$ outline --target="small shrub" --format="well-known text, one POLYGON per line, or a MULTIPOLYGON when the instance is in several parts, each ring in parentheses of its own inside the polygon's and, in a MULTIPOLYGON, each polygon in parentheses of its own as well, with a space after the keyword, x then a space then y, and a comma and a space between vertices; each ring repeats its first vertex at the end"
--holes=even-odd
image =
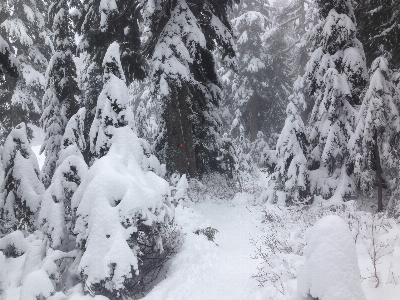
POLYGON ((196 230, 195 233, 195 234, 199 235, 201 234, 206 236, 209 241, 211 241, 215 243, 214 238, 215 240, 215 234, 219 232, 217 229, 210 227, 206 227, 208 228, 196 230))

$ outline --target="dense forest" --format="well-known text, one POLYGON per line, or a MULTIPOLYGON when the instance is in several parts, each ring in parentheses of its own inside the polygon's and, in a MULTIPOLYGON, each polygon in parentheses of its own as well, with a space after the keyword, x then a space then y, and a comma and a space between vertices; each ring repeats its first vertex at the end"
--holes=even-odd
POLYGON ((4 0, 0 5, 0 300, 165 299, 272 299, 276 300, 337 299, 397 299, 400 289, 400 0, 4 0), (244 274, 237 285, 229 274, 244 274), (226 277, 226 290, 216 283, 226 277), (228 261, 239 269, 227 272, 228 261))

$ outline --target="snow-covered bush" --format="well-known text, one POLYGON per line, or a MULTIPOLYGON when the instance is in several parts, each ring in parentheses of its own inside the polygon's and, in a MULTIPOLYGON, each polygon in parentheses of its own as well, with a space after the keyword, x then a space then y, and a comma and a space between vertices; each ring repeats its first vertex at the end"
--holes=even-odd
POLYGON ((366 300, 365 296, 361 288, 360 275, 360 271, 358 265, 356 249, 352 235, 345 221, 341 218, 337 216, 326 216, 319 220, 310 230, 307 236, 307 245, 305 249, 306 262, 298 278, 298 295, 297 299, 310 299, 310 297, 320 299, 341 300, 345 299, 352 300, 366 300))
MULTIPOLYGON (((356 243, 361 247, 366 246, 367 253, 370 253, 372 243, 371 228, 373 216, 369 213, 360 210, 355 201, 348 201, 339 206, 329 206, 321 197, 311 205, 283 206, 279 207, 268 203, 264 205, 262 224, 263 234, 252 240, 255 258, 261 259, 261 263, 253 277, 267 291, 271 299, 287 299, 288 295, 293 295, 295 283, 302 265, 305 259, 305 247, 307 243, 306 235, 309 229, 321 219, 328 215, 340 216, 348 229, 352 243, 356 243)), ((387 239, 397 234, 395 222, 382 215, 378 218, 383 226, 379 227, 375 236, 386 245, 394 242, 387 239), (388 233, 388 237, 382 236, 388 233)), ((398 274, 392 268, 389 279, 398 274)), ((367 275, 374 275, 374 270, 368 270, 367 275)), ((366 263, 370 266, 369 257, 366 263)), ((382 267, 377 271, 383 271, 382 267)))
POLYGON ((221 174, 216 173, 212 173, 203 176, 200 180, 194 178, 189 180, 189 184, 188 195, 191 200, 195 202, 202 201, 205 199, 220 198, 218 199, 231 200, 235 196, 236 192, 240 192, 236 188, 232 183, 232 181, 225 176, 221 174))
POLYGON ((189 189, 189 184, 185 174, 181 176, 180 175, 176 173, 172 175, 170 179, 171 189, 172 202, 175 206, 176 207, 179 203, 183 202, 183 204, 189 200, 187 193, 188 187, 189 189))
POLYGON ((0 208, 1 218, 5 232, 4 233, 14 230, 23 230, 33 232, 36 227, 36 213, 40 207, 41 197, 44 191, 43 185, 39 178, 39 169, 37 159, 30 146, 27 135, 27 129, 25 123, 21 123, 13 129, 7 138, 4 145, 2 155, 2 161, 5 172, 4 179, 1 185, 1 189, 3 192, 0 202, 0 208))
POLYGON ((178 234, 172 224, 173 216, 173 208, 170 202, 170 188, 167 182, 142 165, 148 158, 144 153, 140 140, 127 125, 120 128, 114 128, 112 132, 111 147, 106 155, 96 161, 89 170, 87 175, 75 193, 72 199, 72 209, 76 209, 77 220, 74 231, 77 236, 76 242, 83 254, 78 267, 81 279, 89 293, 104 295, 114 299, 131 296, 143 291, 150 279, 158 273, 163 263, 177 248, 178 234))
POLYGON ((284 207, 281 209, 274 205, 266 204, 263 210, 263 218, 262 223, 266 226, 262 236, 250 240, 254 246, 254 259, 261 259, 261 264, 257 269, 257 273, 252 276, 262 287, 269 289, 270 299, 285 299, 290 290, 290 281, 297 277, 297 271, 301 262, 304 249, 304 235, 305 227, 300 216, 304 213, 300 211, 300 206, 284 207))

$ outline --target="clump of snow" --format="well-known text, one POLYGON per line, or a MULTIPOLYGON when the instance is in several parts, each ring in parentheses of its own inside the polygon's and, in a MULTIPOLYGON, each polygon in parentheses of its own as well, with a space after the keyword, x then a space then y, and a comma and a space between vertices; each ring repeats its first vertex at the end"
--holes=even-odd
POLYGON ((44 270, 40 269, 29 274, 25 279, 22 286, 21 290, 20 299, 29 300, 34 300, 41 299, 42 297, 46 298, 50 297, 53 292, 54 292, 54 288, 52 283, 47 274, 44 270))
POLYGON ((330 300, 366 300, 365 296, 361 288, 360 277, 360 271, 358 266, 356 249, 353 237, 345 221, 338 216, 326 216, 319 220, 310 230, 307 237, 307 245, 305 251, 306 262, 298 278, 298 299, 311 299, 308 297, 330 300))
POLYGON ((16 250, 13 251, 17 253, 15 254, 21 254, 21 255, 27 251, 28 247, 28 245, 24 237, 24 235, 21 231, 17 230, 17 231, 12 232, 9 234, 0 239, 0 249, 1 251, 5 251, 8 247, 12 247, 16 250))

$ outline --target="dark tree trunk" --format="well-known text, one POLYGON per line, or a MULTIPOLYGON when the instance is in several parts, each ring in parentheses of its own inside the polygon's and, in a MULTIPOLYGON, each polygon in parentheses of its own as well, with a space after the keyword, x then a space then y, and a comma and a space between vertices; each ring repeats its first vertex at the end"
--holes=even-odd
POLYGON ((382 193, 382 170, 380 158, 378 143, 378 136, 377 131, 375 131, 374 136, 374 148, 375 160, 376 172, 376 176, 378 191, 378 211, 382 211, 383 210, 382 193))
POLYGON ((165 156, 167 165, 167 169, 169 173, 175 172, 175 171, 181 174, 186 174, 190 177, 193 178, 197 176, 197 171, 195 151, 193 140, 193 124, 189 118, 190 114, 190 110, 187 101, 187 92, 185 88, 181 88, 171 87, 171 97, 167 102, 163 117, 165 122, 166 132, 165 140, 167 152, 165 156))
POLYGON ((254 141, 257 137, 257 135, 261 128, 260 127, 260 122, 261 124, 260 117, 260 103, 262 100, 261 96, 256 92, 255 91, 249 102, 250 110, 250 141, 254 141))

